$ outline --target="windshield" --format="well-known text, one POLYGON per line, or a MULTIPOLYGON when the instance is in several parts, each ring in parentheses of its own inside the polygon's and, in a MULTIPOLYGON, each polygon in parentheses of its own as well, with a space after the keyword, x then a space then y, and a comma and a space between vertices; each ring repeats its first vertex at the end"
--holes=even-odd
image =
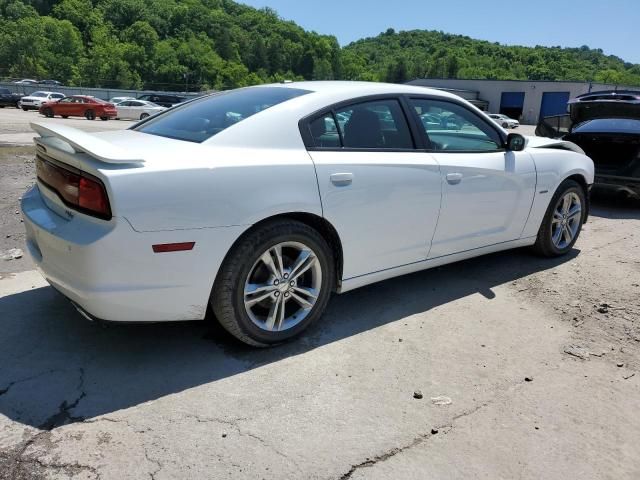
POLYGON ((169 110, 138 126, 134 130, 154 135, 200 143, 243 120, 268 108, 310 92, 305 90, 279 87, 256 87, 230 91, 200 98, 169 110))
POLYGON ((35 97, 47 97, 47 94, 44 92, 35 92, 30 95, 30 96, 35 97))

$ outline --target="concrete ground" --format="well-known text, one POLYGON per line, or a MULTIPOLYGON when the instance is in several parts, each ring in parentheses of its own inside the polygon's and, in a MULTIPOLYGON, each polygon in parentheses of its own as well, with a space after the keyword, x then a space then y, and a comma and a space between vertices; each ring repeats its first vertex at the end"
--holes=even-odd
MULTIPOLYGON (((214 478, 281 479, 474 479, 640 479, 640 418, 637 414, 640 392, 640 203, 598 194, 594 201, 593 214, 574 250, 566 257, 554 260, 539 259, 524 249, 496 254, 387 281, 334 297, 324 318, 298 341, 266 351, 240 346, 213 322, 101 327, 86 321, 21 259, 5 261, 0 276, 0 479, 191 479, 214 478)), ((29 157, 22 149, 0 153, 0 178, 10 176, 15 184, 31 182, 29 171, 16 168, 29 157)), ((7 210, 17 203, 17 193, 7 193, 4 205, 7 210)), ((19 220, 11 216, 11 228, 19 228, 19 220)), ((2 237, 9 226, 1 220, 2 237)))

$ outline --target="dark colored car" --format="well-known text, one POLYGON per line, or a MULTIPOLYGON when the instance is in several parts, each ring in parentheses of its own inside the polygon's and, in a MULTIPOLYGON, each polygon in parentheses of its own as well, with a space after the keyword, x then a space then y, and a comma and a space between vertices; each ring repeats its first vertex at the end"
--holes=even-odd
POLYGON ((23 96, 22 94, 12 93, 9 89, 5 88, 0 88, 0 108, 4 108, 6 106, 10 106, 14 107, 19 108, 19 101, 23 96))
POLYGON ((536 128, 536 135, 564 139, 579 145, 595 163, 595 185, 616 188, 640 197, 640 91, 604 91, 582 94, 569 102, 569 115, 549 117, 542 120, 536 128))
POLYGON ((164 94, 146 94, 139 97, 138 96, 138 100, 142 100, 151 102, 161 106, 169 108, 176 104, 180 103, 186 100, 186 98, 174 95, 164 94))
POLYGON ((103 100, 94 97, 78 95, 62 98, 61 100, 52 102, 46 102, 41 105, 39 112, 49 118, 59 115, 65 118, 72 116, 83 116, 90 121, 99 118, 104 121, 117 116, 117 111, 114 105, 103 100))

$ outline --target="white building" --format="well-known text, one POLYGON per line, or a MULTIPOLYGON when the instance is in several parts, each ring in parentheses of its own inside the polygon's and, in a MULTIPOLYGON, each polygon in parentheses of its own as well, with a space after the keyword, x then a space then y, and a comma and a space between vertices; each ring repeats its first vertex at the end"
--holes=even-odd
POLYGON ((638 87, 628 87, 588 82, 568 82, 513 80, 475 80, 453 79, 415 79, 408 84, 442 89, 458 95, 470 101, 480 108, 492 113, 502 113, 519 120, 524 124, 537 124, 540 118, 567 113, 567 103, 569 99, 581 94, 592 91, 633 89, 640 90, 638 87))

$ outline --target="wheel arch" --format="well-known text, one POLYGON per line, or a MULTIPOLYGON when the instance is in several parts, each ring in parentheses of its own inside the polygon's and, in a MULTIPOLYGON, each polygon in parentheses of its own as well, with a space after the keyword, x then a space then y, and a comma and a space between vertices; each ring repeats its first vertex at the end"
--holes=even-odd
MULTIPOLYGON (((225 255, 222 264, 223 264, 239 242, 247 235, 254 230, 267 223, 279 220, 296 220, 316 230, 325 240, 331 249, 334 258, 335 276, 335 288, 337 289, 341 286, 343 267, 343 251, 341 239, 335 227, 326 219, 318 215, 307 212, 288 212, 277 214, 264 218, 248 227, 233 243, 225 255)), ((220 273, 220 268, 216 275, 216 281, 220 273)))
POLYGON ((558 186, 558 187, 567 180, 572 180, 579 184, 582 188, 584 192, 586 202, 583 223, 586 223, 588 219, 590 211, 590 186, 587 182, 587 178, 583 174, 579 173, 573 173, 562 180, 558 186))

